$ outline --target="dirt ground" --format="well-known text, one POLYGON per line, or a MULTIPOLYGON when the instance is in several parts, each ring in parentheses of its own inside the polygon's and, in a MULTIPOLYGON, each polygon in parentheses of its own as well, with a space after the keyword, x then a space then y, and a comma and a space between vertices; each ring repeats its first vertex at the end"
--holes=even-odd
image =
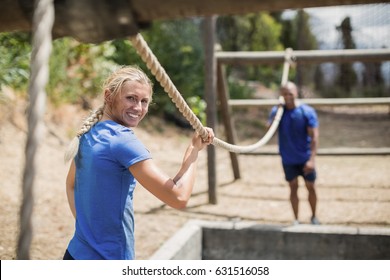
MULTIPOLYGON (((135 191, 136 247, 137 259, 147 259, 169 238, 190 219, 217 220, 226 220, 237 219, 257 222, 261 224, 291 224, 293 217, 288 198, 288 188, 283 178, 279 156, 239 156, 241 179, 234 181, 230 160, 229 153, 218 146, 216 150, 217 192, 217 204, 210 204, 208 196, 207 155, 206 151, 201 153, 195 190, 186 210, 180 211, 165 206, 142 187, 138 186, 135 191)), ((374 227, 390 227, 390 156, 382 156, 321 156, 317 157, 318 180, 317 185, 318 201, 318 217, 324 225, 348 225, 374 227)), ((64 106, 60 108, 48 108, 45 119, 45 126, 37 156, 37 167, 34 188, 33 228, 30 255, 31 259, 61 259, 74 230, 74 221, 68 208, 64 186, 68 165, 63 163, 63 155, 70 136, 74 134, 86 113, 76 107, 64 106)), ((15 259, 19 232, 19 211, 21 203, 21 189, 24 166, 24 153, 26 137, 25 104, 12 98, 3 100, 0 106, 0 229, 0 259, 15 259)), ((389 107, 378 109, 362 109, 358 111, 347 108, 336 110, 319 111, 321 130, 321 147, 351 146, 356 147, 390 147, 390 122, 389 107)), ((154 158, 164 171, 173 176, 178 169, 191 132, 169 126, 161 120, 145 119, 143 124, 135 130, 137 134, 150 150, 154 158)), ((300 206, 300 222, 309 223, 310 212, 307 200, 307 193, 303 185, 299 188, 300 206)), ((257 139, 252 138, 242 142, 254 143, 257 139)), ((275 136, 269 145, 275 145, 275 136)))

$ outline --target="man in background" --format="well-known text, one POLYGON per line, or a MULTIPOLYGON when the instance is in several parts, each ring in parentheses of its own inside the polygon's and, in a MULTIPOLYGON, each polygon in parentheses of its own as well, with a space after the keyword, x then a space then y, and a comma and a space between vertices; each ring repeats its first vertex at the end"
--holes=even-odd
MULTIPOLYGON (((299 187, 298 177, 302 176, 305 182, 305 185, 308 191, 308 200, 312 211, 311 224, 318 225, 320 224, 316 216, 317 195, 315 189, 316 172, 315 165, 315 160, 319 137, 319 125, 316 111, 312 107, 297 100, 298 92, 296 85, 292 82, 288 82, 280 88, 280 93, 284 99, 284 112, 279 124, 278 131, 278 142, 285 178, 289 185, 290 189, 290 200, 295 219, 293 224, 299 224, 298 213, 299 200, 298 195, 298 185, 299 187)), ((267 126, 271 126, 279 106, 273 106, 267 126)))

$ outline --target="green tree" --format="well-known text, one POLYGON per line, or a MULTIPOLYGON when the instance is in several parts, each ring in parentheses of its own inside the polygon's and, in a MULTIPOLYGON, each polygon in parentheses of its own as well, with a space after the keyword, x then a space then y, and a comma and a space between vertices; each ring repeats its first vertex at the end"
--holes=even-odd
MULTIPOLYGON (((310 24, 310 15, 303 10, 298 10, 294 18, 285 20, 282 21, 283 29, 281 33, 281 40, 285 48, 291 48, 294 50, 313 50, 318 49, 318 44, 316 36, 313 33, 310 24)), ((296 66, 296 71, 295 80, 299 88, 306 86, 312 87, 311 83, 314 79, 314 81, 320 82, 321 70, 318 66, 309 64, 303 65, 298 63, 296 66)), ((317 83, 313 87, 318 87, 317 83)))
POLYGON ((385 84, 381 69, 382 63, 369 62, 364 63, 363 80, 364 91, 362 95, 365 97, 390 97, 390 91, 386 90, 385 84))
POLYGON ((76 103, 81 103, 85 109, 91 109, 90 100, 101 94, 101 87, 103 80, 117 65, 109 62, 108 58, 114 50, 109 43, 91 44, 81 43, 71 38, 61 38, 53 41, 53 49, 50 61, 50 77, 48 85, 48 95, 51 101, 56 104, 65 102, 76 103))
MULTIPOLYGON (((339 67, 339 75, 336 80, 336 85, 343 89, 348 97, 352 96, 352 89, 356 84, 357 80, 357 76, 353 68, 351 63, 341 63, 339 67)), ((352 36, 352 27, 351 22, 349 17, 346 17, 337 28, 341 35, 342 43, 344 49, 355 49, 356 47, 355 43, 352 36)))
POLYGON ((31 49, 30 41, 32 36, 28 33, 22 32, 6 32, 4 33, 0 33, 0 87, 3 85, 22 91, 26 91, 28 86, 29 73, 31 49))
MULTIPOLYGON (((114 65, 107 62, 105 58, 110 51, 110 46, 106 43, 98 45, 80 43, 71 38, 61 38, 52 41, 53 46, 49 63, 49 80, 46 89, 49 101, 55 104, 58 104, 63 102, 82 103, 85 107, 89 107, 89 99, 94 97, 100 93, 101 80, 114 65)), ((28 86, 30 73, 31 37, 30 33, 20 32, 14 32, 12 33, 0 33, 0 86, 5 85, 22 92, 26 93, 28 86)))
MULTIPOLYGON (((283 48, 279 40, 282 27, 269 13, 262 12, 260 13, 253 13, 242 16, 223 16, 218 18, 217 23, 217 32, 218 40, 224 51, 269 51, 282 50, 283 48)), ((260 81, 266 85, 272 85, 275 81, 279 82, 281 75, 281 67, 259 65, 261 66, 253 66, 229 67, 226 69, 228 74, 234 72, 236 77, 246 80, 256 80, 260 81)))

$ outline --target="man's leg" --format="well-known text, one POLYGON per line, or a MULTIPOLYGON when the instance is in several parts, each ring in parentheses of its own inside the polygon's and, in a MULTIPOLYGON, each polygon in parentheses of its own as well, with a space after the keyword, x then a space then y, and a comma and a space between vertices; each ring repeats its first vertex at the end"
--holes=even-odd
POLYGON ((299 204, 298 191, 298 179, 297 177, 292 180, 287 183, 289 183, 290 191, 290 200, 293 212, 296 220, 298 220, 298 208, 299 204))
POLYGON ((308 199, 312 212, 312 223, 318 224, 318 220, 316 218, 316 213, 317 197, 315 189, 315 181, 311 181, 305 180, 305 184, 308 191, 308 199))

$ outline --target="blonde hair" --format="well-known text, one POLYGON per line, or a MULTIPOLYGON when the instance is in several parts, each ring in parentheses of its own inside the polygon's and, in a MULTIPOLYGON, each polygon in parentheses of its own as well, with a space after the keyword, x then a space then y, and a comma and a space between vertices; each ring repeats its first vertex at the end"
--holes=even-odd
MULTIPOLYGON (((103 94, 108 91, 113 100, 118 94, 121 90, 124 83, 130 81, 135 81, 140 83, 149 85, 151 92, 150 96, 152 99, 152 89, 153 85, 151 81, 147 75, 137 66, 122 66, 111 74, 106 80, 103 85, 103 94)), ((64 159, 66 163, 67 162, 75 157, 78 151, 79 147, 79 141, 81 136, 86 133, 102 118, 106 104, 104 101, 104 104, 90 114, 85 120, 76 135, 72 140, 69 145, 65 153, 64 159)))

